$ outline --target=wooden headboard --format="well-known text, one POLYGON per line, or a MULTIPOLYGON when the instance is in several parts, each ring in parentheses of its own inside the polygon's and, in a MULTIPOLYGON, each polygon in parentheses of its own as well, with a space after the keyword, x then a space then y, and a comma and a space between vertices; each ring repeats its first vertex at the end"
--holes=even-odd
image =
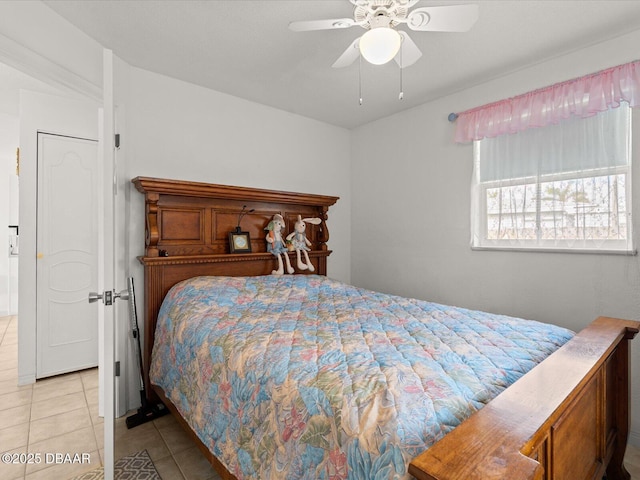
POLYGON ((205 275, 248 276, 270 274, 276 265, 275 257, 266 251, 265 228, 275 213, 282 214, 286 224, 284 232, 290 233, 299 214, 304 218, 315 217, 322 219, 319 226, 307 225, 306 236, 312 243, 309 255, 318 275, 327 275, 327 258, 331 253, 327 246, 329 235, 326 223, 330 206, 336 203, 337 197, 154 178, 136 177, 132 181, 138 191, 145 195, 145 255, 138 259, 144 266, 144 308, 145 324, 143 361, 145 386, 148 395, 152 394, 148 374, 158 312, 165 296, 173 285, 188 278, 205 275), (230 253, 228 234, 235 229, 242 210, 247 214, 242 217, 241 230, 250 233, 251 253, 230 253))

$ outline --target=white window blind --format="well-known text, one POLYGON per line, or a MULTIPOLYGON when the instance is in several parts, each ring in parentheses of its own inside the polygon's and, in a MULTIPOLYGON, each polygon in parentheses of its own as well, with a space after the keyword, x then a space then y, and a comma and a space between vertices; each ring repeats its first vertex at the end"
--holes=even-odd
POLYGON ((474 171, 472 183, 472 248, 520 249, 629 253, 633 252, 631 221, 631 117, 629 105, 625 104, 587 118, 572 117, 557 124, 474 141, 474 171))

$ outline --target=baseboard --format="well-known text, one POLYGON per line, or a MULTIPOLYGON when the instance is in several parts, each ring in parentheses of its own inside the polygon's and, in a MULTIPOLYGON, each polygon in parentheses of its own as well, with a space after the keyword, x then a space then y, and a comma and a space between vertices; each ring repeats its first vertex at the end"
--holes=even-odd
POLYGON ((23 375, 18 377, 18 385, 20 386, 32 384, 36 382, 36 378, 35 374, 29 374, 27 375, 23 375))
POLYGON ((631 430, 629 436, 628 442, 632 445, 640 448, 640 432, 631 430))

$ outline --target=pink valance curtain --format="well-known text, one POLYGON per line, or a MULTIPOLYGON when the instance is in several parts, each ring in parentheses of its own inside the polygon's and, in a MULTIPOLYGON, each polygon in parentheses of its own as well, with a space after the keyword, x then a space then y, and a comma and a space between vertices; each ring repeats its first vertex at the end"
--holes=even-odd
POLYGON ((560 83, 518 96, 476 108, 460 113, 456 122, 455 141, 460 144, 484 138, 522 131, 529 128, 555 124, 571 116, 588 117, 612 107, 618 107, 621 101, 626 101, 633 107, 640 106, 640 60, 614 67, 586 76, 560 83))

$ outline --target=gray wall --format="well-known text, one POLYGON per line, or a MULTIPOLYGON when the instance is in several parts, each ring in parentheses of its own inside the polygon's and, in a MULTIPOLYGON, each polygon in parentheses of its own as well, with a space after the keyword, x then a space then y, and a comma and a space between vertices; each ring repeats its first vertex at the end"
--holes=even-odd
MULTIPOLYGON (((470 184, 472 168, 472 145, 453 144, 453 125, 447 122, 447 114, 485 104, 636 59, 640 32, 631 34, 507 76, 363 126, 352 132, 352 283, 369 288, 454 305, 546 321, 579 330, 599 315, 640 319, 640 260, 638 256, 545 253, 470 251, 470 184)), ((640 445, 640 342, 639 338, 633 344, 632 441, 640 445)), ((634 139, 640 142, 640 109, 634 111, 634 139)), ((640 242, 640 222, 634 218, 635 246, 640 242)), ((633 207, 640 209, 640 188, 635 188, 633 207)), ((640 187, 640 168, 634 168, 634 184, 640 187)), ((633 162, 638 165, 640 154, 636 147, 633 162)))
POLYGON ((9 254, 8 236, 16 233, 14 229, 9 229, 7 225, 18 225, 18 178, 16 174, 16 149, 19 144, 19 120, 17 116, 4 113, 0 104, 0 316, 11 315, 17 313, 17 293, 18 288, 17 281, 18 258, 9 254))
MULTIPOLYGON (((132 67, 129 76, 129 102, 126 106, 127 159, 120 173, 127 181, 136 176, 148 176, 339 196, 339 200, 329 211, 330 249, 334 250, 328 261, 329 276, 345 281, 350 281, 350 218, 351 212, 350 177, 350 132, 344 129, 132 67)), ((143 195, 133 192, 129 204, 132 271, 142 273, 135 258, 144 252, 143 195)))
MULTIPOLYGON (((122 120, 126 133, 123 139, 119 175, 126 201, 121 215, 126 224, 125 253, 128 263, 124 268, 138 286, 142 287, 144 279, 143 270, 136 257, 144 254, 144 196, 134 189, 129 181, 136 176, 157 177, 338 196, 339 200, 329 211, 329 248, 334 251, 328 260, 328 275, 346 282, 350 281, 350 218, 351 212, 350 177, 350 131, 261 105, 136 68, 123 68, 119 83, 125 111, 122 120)), ((136 288, 137 305, 144 305, 143 288, 136 288)), ((135 372, 129 368, 129 378, 135 378, 135 372)), ((123 355, 132 359, 130 348, 123 355)), ((133 396, 131 406, 136 406, 137 399, 133 396)))

